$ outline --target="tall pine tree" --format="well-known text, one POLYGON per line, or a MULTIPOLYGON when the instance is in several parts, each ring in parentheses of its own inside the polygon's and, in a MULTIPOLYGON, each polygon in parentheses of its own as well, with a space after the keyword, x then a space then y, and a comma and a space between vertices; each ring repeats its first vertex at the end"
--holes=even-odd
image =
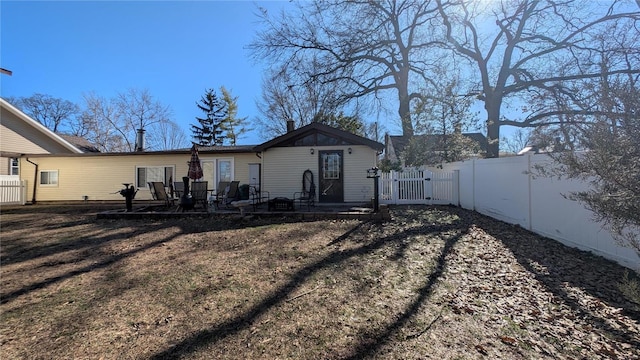
POLYGON ((235 146, 239 137, 243 134, 247 132, 247 128, 245 126, 247 118, 246 117, 242 118, 237 117, 238 108, 237 103, 238 96, 233 97, 230 91, 223 86, 220 89, 222 96, 222 100, 226 105, 228 114, 223 123, 223 129, 225 132, 225 137, 228 141, 229 145, 235 146))
POLYGON ((201 146, 216 146, 223 145, 224 138, 223 133, 225 120, 228 114, 227 104, 218 97, 214 89, 208 89, 196 104, 199 109, 205 113, 205 117, 195 117, 200 125, 191 125, 194 142, 201 146))

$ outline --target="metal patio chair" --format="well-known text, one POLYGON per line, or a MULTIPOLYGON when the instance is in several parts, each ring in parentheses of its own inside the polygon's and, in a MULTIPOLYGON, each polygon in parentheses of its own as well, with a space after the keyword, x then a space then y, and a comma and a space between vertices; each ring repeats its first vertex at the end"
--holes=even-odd
POLYGON ((174 205, 177 198, 172 197, 167 193, 163 182, 148 182, 148 184, 153 200, 164 201, 166 208, 174 205))
POLYGON ((294 193, 293 199, 298 202, 299 207, 301 207, 303 203, 306 203, 309 212, 311 206, 315 206, 316 191, 316 187, 314 182, 312 170, 308 170, 304 171, 302 181, 302 191, 294 193))

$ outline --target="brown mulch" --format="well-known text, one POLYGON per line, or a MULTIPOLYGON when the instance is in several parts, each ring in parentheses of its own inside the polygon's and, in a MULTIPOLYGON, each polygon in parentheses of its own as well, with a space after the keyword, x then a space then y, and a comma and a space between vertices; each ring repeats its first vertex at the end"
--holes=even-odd
POLYGON ((35 359, 63 358, 86 359, 215 359, 352 359, 369 358, 392 359, 640 359, 640 304, 620 287, 625 275, 637 282, 637 274, 603 258, 565 246, 517 227, 456 207, 392 207, 392 222, 378 223, 352 220, 298 221, 284 217, 267 219, 230 217, 163 220, 96 220, 94 208, 78 206, 32 206, 1 209, 0 272, 0 358, 35 359))

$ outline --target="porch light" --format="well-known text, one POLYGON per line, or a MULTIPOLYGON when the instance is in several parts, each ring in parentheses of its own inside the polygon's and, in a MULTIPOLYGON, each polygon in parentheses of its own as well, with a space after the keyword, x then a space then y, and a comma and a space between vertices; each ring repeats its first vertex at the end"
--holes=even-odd
POLYGON ((352 150, 353 151, 351 147, 350 146, 347 150, 349 154, 352 154, 352 150))
POLYGON ((310 148, 310 154, 313 155, 314 153, 314 149, 312 148, 310 148))

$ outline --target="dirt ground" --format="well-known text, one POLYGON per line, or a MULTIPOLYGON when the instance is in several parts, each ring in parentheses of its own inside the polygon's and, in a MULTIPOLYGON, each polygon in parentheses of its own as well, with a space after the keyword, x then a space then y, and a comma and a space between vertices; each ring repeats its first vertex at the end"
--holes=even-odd
POLYGON ((162 220, 97 220, 95 207, 35 205, 0 209, 0 359, 333 359, 640 359, 640 305, 628 295, 637 274, 602 258, 535 235, 527 231, 460 208, 448 207, 391 207, 392 221, 383 223, 349 220, 298 222, 288 218, 240 219, 234 216, 162 220))

